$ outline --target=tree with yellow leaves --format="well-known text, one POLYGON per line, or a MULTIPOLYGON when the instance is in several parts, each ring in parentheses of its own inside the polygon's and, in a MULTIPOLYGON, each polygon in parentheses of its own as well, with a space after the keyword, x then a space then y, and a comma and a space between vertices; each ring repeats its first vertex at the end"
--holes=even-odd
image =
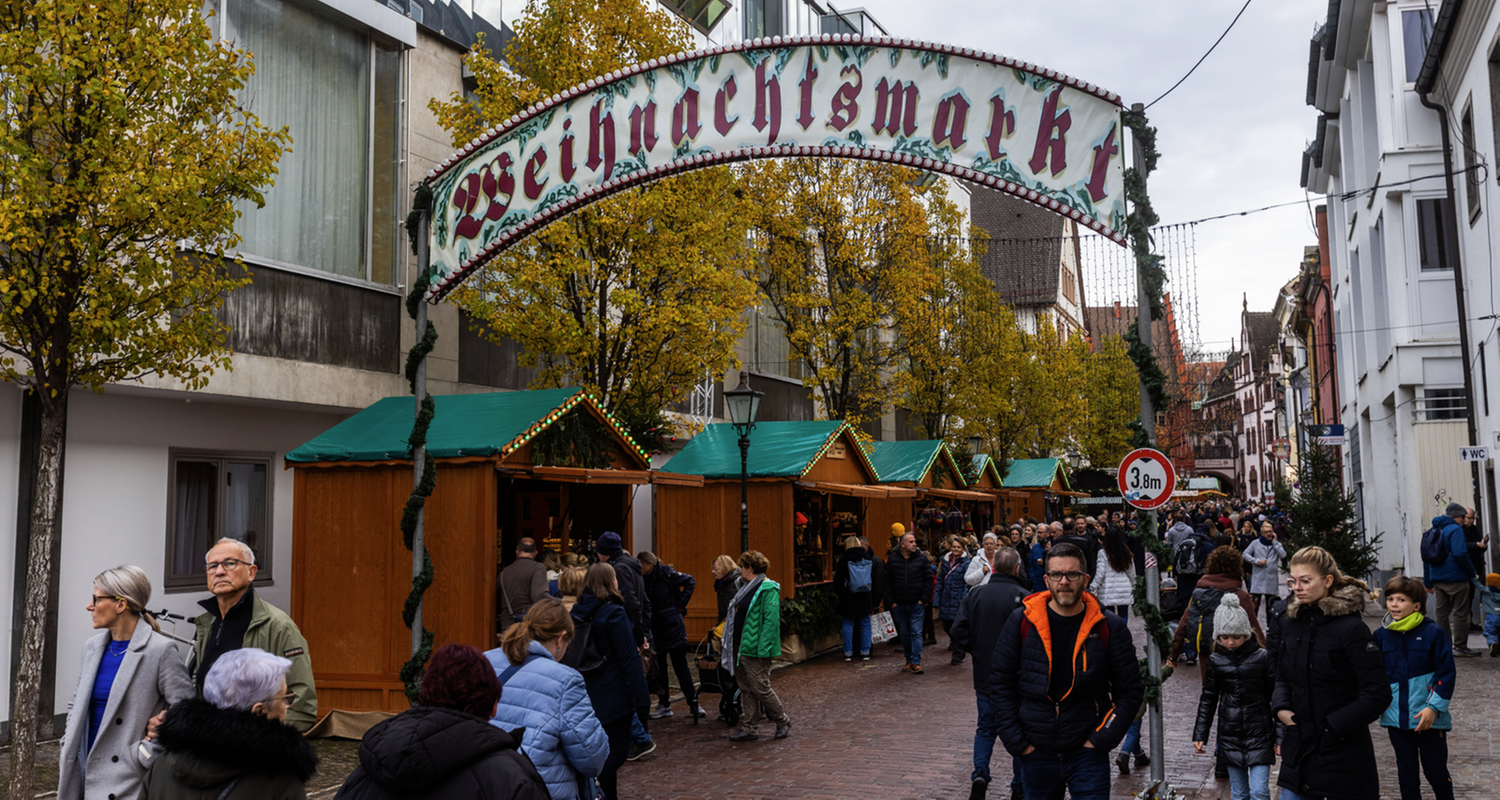
POLYGON ((61 520, 62 466, 69 391, 157 374, 176 378, 189 388, 200 388, 216 368, 227 367, 226 328, 214 315, 225 293, 242 282, 229 277, 222 256, 237 243, 235 201, 261 201, 289 136, 263 128, 237 99, 252 71, 248 55, 211 38, 198 0, 0 0, 0 74, 5 76, 0 113, 0 377, 25 387, 40 413, 21 644, 15 682, 9 798, 32 798, 41 673, 53 559, 61 520))
MULTIPOLYGON (((521 345, 523 364, 540 368, 534 387, 580 385, 593 389, 603 405, 630 420, 644 418, 673 401, 706 375, 722 374, 735 357, 735 348, 745 324, 742 311, 754 303, 754 286, 740 271, 746 259, 744 205, 728 167, 698 171, 618 194, 570 214, 495 259, 452 294, 453 301, 482 322, 482 332, 494 341, 512 340, 521 345)), ((687 27, 671 14, 635 0, 533 0, 517 24, 503 65, 479 44, 465 59, 478 84, 472 99, 458 94, 430 106, 458 144, 533 103, 598 75, 692 47, 687 27)))
POLYGON ((1082 404, 1074 436, 1081 452, 1095 467, 1114 467, 1131 449, 1132 432, 1127 424, 1140 416, 1140 394, 1138 372, 1128 353, 1128 347, 1121 336, 1113 335, 1104 338, 1096 352, 1083 354, 1082 361, 1084 367, 1082 404))
POLYGON ((825 417, 860 422, 880 416, 895 400, 893 381, 904 342, 899 332, 913 315, 926 313, 922 299, 943 290, 928 245, 931 236, 955 237, 961 233, 951 206, 915 169, 837 159, 798 159, 749 163, 740 179, 753 216, 752 239, 761 257, 756 279, 769 307, 786 334, 792 355, 804 365, 803 385, 816 390, 825 417))

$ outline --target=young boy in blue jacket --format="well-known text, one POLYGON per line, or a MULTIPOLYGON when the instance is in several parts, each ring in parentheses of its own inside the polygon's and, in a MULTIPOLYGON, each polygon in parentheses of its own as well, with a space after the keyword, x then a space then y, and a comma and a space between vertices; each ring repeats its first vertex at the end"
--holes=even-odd
POLYGON ((1424 617, 1421 612, 1427 593, 1421 582, 1405 576, 1395 576, 1383 586, 1388 614, 1382 627, 1373 633, 1381 649, 1392 692, 1392 704, 1381 716, 1381 725, 1387 729, 1395 755, 1402 800, 1421 800, 1419 767, 1438 800, 1453 800, 1454 792, 1448 766, 1447 732, 1453 728, 1448 706, 1453 696, 1456 669, 1450 639, 1440 626, 1424 617))

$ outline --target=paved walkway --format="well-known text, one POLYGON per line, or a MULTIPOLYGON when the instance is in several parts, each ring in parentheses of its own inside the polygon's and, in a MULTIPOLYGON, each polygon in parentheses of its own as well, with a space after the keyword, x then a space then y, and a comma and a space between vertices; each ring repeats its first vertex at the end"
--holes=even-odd
MULTIPOLYGON (((658 751, 621 769, 621 796, 627 798, 708 798, 918 799, 967 797, 975 713, 970 665, 950 666, 941 645, 924 653, 925 675, 900 674, 901 655, 888 645, 877 645, 871 662, 844 663, 839 653, 775 671, 772 682, 793 720, 792 736, 780 742, 768 738, 773 726, 766 722, 761 742, 729 743, 724 723, 690 724, 679 701, 675 717, 651 722, 658 751)), ((1452 706, 1457 724, 1450 738, 1450 764, 1459 798, 1494 798, 1500 791, 1500 657, 1459 660, 1458 693, 1452 706)), ((1230 800, 1228 782, 1213 779, 1211 756, 1192 753, 1191 728, 1200 688, 1197 669, 1181 669, 1166 685, 1166 776, 1184 798, 1230 800)), ((1381 770, 1382 798, 1399 798, 1388 738, 1378 726, 1371 726, 1381 770)), ((990 798, 1008 799, 1009 760, 998 746, 990 798)), ((1113 797, 1128 798, 1145 786, 1147 773, 1115 778, 1113 797)), ((1136 644, 1143 642, 1140 619, 1131 620, 1136 644)), ((708 696, 707 707, 713 709, 718 696, 708 696)), ((1470 646, 1483 644, 1476 632, 1470 646)))

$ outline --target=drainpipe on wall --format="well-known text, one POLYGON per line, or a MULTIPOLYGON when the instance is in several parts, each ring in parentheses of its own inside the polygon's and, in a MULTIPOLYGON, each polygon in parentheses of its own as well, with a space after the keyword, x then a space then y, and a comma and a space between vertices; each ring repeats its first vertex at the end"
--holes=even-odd
MULTIPOLYGON (((1453 273, 1461 352, 1462 374, 1467 407, 1466 420, 1469 447, 1478 443, 1476 414, 1478 410, 1472 371, 1472 357, 1462 256, 1459 246, 1457 222, 1457 204, 1450 127, 1446 108, 1430 98, 1443 58, 1451 40, 1451 32, 1463 8, 1463 0, 1448 0, 1440 9, 1415 87, 1422 105, 1437 112, 1439 118, 1444 165, 1447 202, 1445 233, 1453 259, 1453 273)), ((1477 509, 1481 502, 1479 461, 1470 462, 1473 501, 1477 509)))

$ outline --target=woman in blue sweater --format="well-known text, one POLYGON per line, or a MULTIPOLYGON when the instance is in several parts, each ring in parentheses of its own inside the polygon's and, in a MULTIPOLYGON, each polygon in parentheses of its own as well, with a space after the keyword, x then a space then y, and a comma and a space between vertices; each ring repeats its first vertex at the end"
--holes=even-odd
POLYGON ((581 785, 590 784, 600 774, 609 751, 607 738, 588 698, 582 674, 558 662, 574 636, 574 622, 559 600, 547 597, 533 605, 521 622, 508 628, 499 647, 486 653, 502 684, 502 694, 490 724, 507 731, 525 728, 521 747, 546 782, 551 800, 593 800, 592 790, 580 791, 581 785))

